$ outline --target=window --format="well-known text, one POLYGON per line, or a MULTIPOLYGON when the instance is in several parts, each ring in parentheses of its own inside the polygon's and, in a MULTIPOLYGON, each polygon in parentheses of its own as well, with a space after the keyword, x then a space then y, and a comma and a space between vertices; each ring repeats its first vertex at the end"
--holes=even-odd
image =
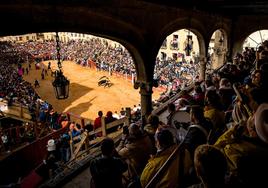
POLYGON ((178 55, 177 53, 172 53, 172 56, 173 60, 177 61, 178 55))
POLYGON ((179 43, 178 45, 179 41, 178 43, 179 39, 178 40, 179 36, 175 34, 174 33, 173 38, 170 43, 170 49, 175 50, 173 49, 178 49, 179 43))
POLYGON ((166 60, 167 54, 165 52, 161 52, 160 59, 161 60, 163 61, 166 60))
POLYGON ((193 49, 193 42, 192 35, 187 35, 186 41, 184 42, 185 44, 184 43, 185 48, 184 48, 186 55, 186 56, 190 56, 191 53, 193 49))

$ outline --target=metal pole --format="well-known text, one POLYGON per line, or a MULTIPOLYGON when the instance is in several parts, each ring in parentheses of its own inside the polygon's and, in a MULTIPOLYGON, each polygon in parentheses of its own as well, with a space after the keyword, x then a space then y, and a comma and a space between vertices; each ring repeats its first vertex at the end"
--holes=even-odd
POLYGON ((248 38, 250 39, 258 45, 260 43, 257 42, 249 36, 248 38))
POLYGON ((261 35, 261 30, 259 30, 260 38, 261 38, 261 42, 263 42, 262 33, 261 35))

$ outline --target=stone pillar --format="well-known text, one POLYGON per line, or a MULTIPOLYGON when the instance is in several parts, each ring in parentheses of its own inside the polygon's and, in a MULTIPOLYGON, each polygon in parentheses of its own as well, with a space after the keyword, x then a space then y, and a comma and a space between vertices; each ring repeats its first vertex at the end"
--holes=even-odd
POLYGON ((205 75, 206 69, 206 62, 207 64, 206 59, 205 57, 200 57, 200 61, 199 59, 200 65, 200 76, 199 80, 202 81, 200 80, 204 81, 205 79, 206 73, 205 75))
POLYGON ((150 114, 152 111, 152 92, 153 94, 152 88, 152 84, 150 83, 140 83, 140 87, 141 103, 141 113, 143 122, 143 126, 145 122, 145 118, 147 118, 150 114))

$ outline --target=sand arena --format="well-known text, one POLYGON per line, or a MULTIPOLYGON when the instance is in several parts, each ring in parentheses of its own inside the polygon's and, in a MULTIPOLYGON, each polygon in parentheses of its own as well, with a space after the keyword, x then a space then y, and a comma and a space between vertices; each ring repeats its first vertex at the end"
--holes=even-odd
MULTIPOLYGON (((39 82, 41 87, 36 89, 36 91, 42 99, 47 101, 51 104, 57 112, 70 112, 74 114, 79 115, 84 118, 92 120, 97 117, 97 111, 102 110, 105 115, 107 111, 119 111, 123 107, 131 107, 140 103, 140 97, 139 90, 134 89, 131 81, 121 76, 114 74, 110 77, 107 71, 96 71, 96 69, 87 68, 70 61, 66 61, 62 62, 64 75, 70 80, 69 98, 64 100, 57 100, 55 96, 52 84, 53 78, 48 70, 48 77, 47 75, 43 81, 41 78, 41 74, 42 68, 47 69, 48 60, 41 63, 40 69, 36 70, 33 63, 28 75, 22 77, 33 85, 36 78, 39 82), (97 84, 101 76, 108 76, 113 85, 109 88, 105 88, 97 84)), ((161 91, 154 88, 153 99, 159 98, 161 91)), ((51 63, 52 70, 57 70, 57 65, 56 61, 50 61, 51 63)))

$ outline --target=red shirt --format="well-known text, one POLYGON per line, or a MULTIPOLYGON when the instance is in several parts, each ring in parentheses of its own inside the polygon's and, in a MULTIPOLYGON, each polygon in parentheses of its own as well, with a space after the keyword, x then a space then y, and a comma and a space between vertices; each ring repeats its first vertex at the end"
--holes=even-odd
POLYGON ((101 117, 97 117, 94 122, 93 129, 94 127, 94 131, 95 130, 100 127, 101 127, 101 117))

